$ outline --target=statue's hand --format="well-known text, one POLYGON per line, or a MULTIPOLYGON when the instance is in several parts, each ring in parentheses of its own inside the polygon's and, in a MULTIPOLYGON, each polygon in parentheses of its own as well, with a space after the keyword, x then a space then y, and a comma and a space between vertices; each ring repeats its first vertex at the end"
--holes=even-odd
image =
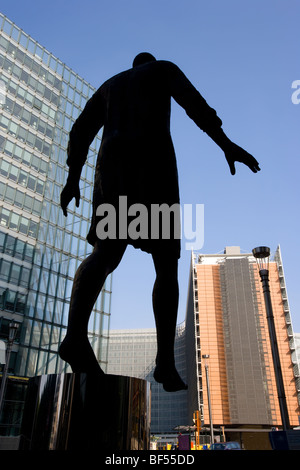
POLYGON ((71 181, 68 180, 63 190, 62 191, 60 199, 60 204, 62 209, 65 216, 67 216, 67 207, 71 200, 75 197, 76 203, 76 207, 79 207, 80 197, 80 195, 79 182, 75 182, 71 181))
POLYGON ((254 173, 260 171, 259 164, 255 158, 246 151, 234 143, 231 142, 228 148, 224 151, 226 159, 230 169, 231 174, 234 175, 236 171, 235 168, 235 162, 240 162, 244 164, 250 168, 254 173))

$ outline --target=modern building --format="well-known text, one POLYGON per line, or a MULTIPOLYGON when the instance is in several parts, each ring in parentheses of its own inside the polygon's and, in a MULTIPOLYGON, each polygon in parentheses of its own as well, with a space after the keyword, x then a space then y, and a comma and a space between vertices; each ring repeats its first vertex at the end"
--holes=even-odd
MULTIPOLYGON (((200 444, 210 442, 211 430, 215 439, 241 440, 245 447, 257 449, 270 447, 268 432, 273 428, 281 428, 281 418, 262 287, 255 259, 251 253, 241 253, 240 247, 226 247, 223 254, 192 254, 186 317, 185 322, 178 326, 175 345, 176 363, 179 372, 188 383, 188 390, 174 393, 167 393, 153 380, 156 352, 156 330, 111 330, 109 342, 108 373, 133 376, 150 380, 152 387, 151 433, 157 436, 168 435, 167 442, 180 432, 193 432, 195 412, 199 411, 201 426, 200 444)), ((296 336, 293 332, 280 250, 278 246, 269 266, 270 288, 290 423, 293 428, 299 425, 300 407, 300 389, 299 366, 296 349, 296 336)))
MULTIPOLYGON (((227 247, 223 254, 192 254, 188 304, 186 320, 186 354, 187 360, 189 421, 194 410, 199 410, 203 427, 209 427, 212 422, 214 428, 233 433, 250 432, 258 429, 263 430, 281 426, 281 419, 263 293, 257 265, 252 253, 241 253, 239 247, 227 247), (207 387, 204 359, 208 354, 209 391, 207 387), (209 414, 208 391, 210 395, 211 407, 211 420, 209 414)), ((270 290, 281 365, 290 423, 294 427, 299 425, 300 408, 299 391, 300 393, 299 370, 295 348, 295 344, 280 250, 279 246, 269 266, 270 290)))
MULTIPOLYGON (((156 339, 156 329, 138 329, 136 330, 110 330, 109 341, 108 367, 107 372, 111 374, 123 375, 133 377, 143 378, 151 383, 151 434, 160 435, 168 433, 176 433, 175 428, 183 423, 187 425, 187 391, 181 391, 174 393, 165 392, 161 384, 156 383, 153 378, 157 348, 156 339)), ((175 345, 175 359, 177 368, 183 380, 186 380, 185 331, 184 324, 177 326, 175 345)))
MULTIPOLYGON (((7 18, 0 13, 0 244, 0 340, 7 340, 9 324, 12 320, 19 324, 17 339, 13 348, 9 370, 11 375, 27 378, 35 375, 56 373, 69 370, 57 355, 58 347, 65 334, 73 277, 79 264, 91 250, 86 240, 92 209, 92 192, 94 169, 101 136, 96 137, 90 148, 80 183, 82 200, 77 210, 74 202, 69 205, 68 217, 64 217, 59 205, 61 192, 67 177, 66 154, 69 132, 73 123, 95 90, 92 86, 7 18)), ((110 311, 111 281, 109 277, 95 305, 89 324, 89 337, 102 367, 106 369, 110 311)))

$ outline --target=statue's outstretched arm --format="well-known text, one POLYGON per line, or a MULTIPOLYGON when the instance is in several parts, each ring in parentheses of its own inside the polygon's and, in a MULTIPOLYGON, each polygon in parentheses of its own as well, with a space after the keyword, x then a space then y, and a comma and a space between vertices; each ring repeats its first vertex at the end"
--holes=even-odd
POLYGON ((222 129, 222 122, 214 109, 210 107, 203 97, 176 65, 170 63, 170 67, 172 79, 171 83, 172 95, 179 105, 183 107, 188 115, 196 124, 202 130, 223 150, 232 175, 236 173, 235 166, 235 162, 240 162, 246 165, 255 173, 260 170, 259 164, 255 158, 228 138, 222 129))

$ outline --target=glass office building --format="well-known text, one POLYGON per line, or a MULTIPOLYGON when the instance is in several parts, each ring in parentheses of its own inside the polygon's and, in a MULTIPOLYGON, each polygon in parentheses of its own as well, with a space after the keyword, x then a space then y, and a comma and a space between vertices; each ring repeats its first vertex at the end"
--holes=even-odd
MULTIPOLYGON (((8 325, 12 319, 19 324, 18 336, 13 348, 9 372, 24 377, 70 371, 57 355, 58 347, 65 334, 73 278, 78 265, 93 248, 86 242, 92 207, 92 189, 95 163, 100 142, 100 136, 96 137, 90 148, 86 164, 83 169, 80 185, 81 191, 80 207, 76 209, 74 201, 69 205, 68 217, 64 216, 59 206, 60 194, 67 177, 66 154, 69 132, 73 123, 95 90, 92 86, 0 13, 0 249, 0 339, 5 340, 8 334, 8 325)), ((110 311, 111 281, 109 277, 95 305, 89 324, 89 337, 102 368, 106 369, 110 311)))

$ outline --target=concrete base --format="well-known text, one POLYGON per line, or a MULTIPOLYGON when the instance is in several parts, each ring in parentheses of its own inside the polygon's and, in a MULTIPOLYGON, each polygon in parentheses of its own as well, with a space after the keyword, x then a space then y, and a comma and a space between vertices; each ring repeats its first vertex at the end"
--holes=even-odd
POLYGON ((5 450, 9 451, 14 450, 19 450, 20 440, 20 436, 11 437, 1 436, 0 437, 0 451, 5 450))
POLYGON ((29 382, 22 424, 20 450, 102 450, 106 451, 127 450, 148 450, 150 446, 150 432, 151 396, 150 383, 145 380, 121 376, 107 375, 96 377, 85 374, 54 374, 34 377, 29 382))

